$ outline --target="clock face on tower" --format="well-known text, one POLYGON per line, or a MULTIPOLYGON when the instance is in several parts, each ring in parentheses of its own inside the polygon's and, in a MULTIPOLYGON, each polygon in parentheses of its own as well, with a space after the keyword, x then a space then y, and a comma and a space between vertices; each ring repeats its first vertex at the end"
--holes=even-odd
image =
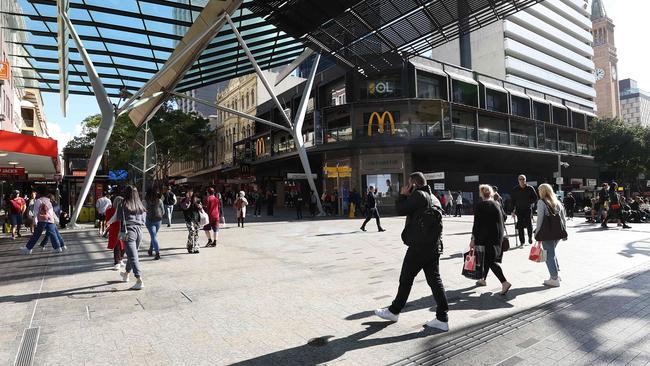
POLYGON ((604 78, 605 74, 604 70, 600 68, 597 68, 595 71, 596 80, 600 80, 604 78))

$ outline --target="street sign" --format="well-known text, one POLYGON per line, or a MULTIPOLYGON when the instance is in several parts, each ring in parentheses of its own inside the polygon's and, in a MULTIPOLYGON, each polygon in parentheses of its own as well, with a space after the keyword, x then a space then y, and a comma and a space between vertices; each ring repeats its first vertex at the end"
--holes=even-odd
POLYGON ((436 172, 432 173, 428 173, 424 174, 426 180, 441 180, 445 179, 445 173, 443 172, 436 172))
POLYGON ((19 167, 0 167, 0 175, 21 175, 25 174, 25 168, 19 167))
POLYGON ((556 180, 556 184, 560 185, 563 184, 564 184, 564 182, 563 177, 557 177, 556 180))
POLYGON ((595 179, 587 179, 587 186, 590 187, 596 187, 597 184, 597 180, 595 179))
MULTIPOLYGON (((287 179, 298 180, 303 180, 307 179, 307 175, 303 173, 287 173, 287 179)), ((317 179, 317 174, 311 174, 311 175, 313 179, 317 179)))
POLYGON ((445 184, 443 183, 434 183, 434 190, 444 190, 445 188, 445 184))
POLYGON ((467 184, 467 182, 477 182, 479 181, 479 177, 478 175, 475 175, 471 176, 466 176, 465 175, 464 180, 467 184))

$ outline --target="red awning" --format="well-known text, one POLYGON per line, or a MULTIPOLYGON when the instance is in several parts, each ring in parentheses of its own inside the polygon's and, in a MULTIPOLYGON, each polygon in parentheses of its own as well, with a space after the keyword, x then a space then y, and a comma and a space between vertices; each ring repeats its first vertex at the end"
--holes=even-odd
POLYGON ((58 145, 56 140, 49 138, 43 138, 5 131, 0 131, 0 167, 19 167, 24 168, 29 176, 42 176, 42 178, 52 178, 52 175, 57 174, 61 172, 58 154, 58 145))

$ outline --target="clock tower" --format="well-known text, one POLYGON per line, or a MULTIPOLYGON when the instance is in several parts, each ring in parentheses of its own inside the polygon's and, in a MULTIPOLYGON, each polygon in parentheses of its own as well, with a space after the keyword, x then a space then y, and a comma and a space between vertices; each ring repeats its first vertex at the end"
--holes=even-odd
POLYGON ((591 15, 592 25, 595 72, 595 82, 597 113, 599 117, 607 118, 611 118, 620 116, 620 107, 619 90, 617 68, 617 58, 614 37, 614 23, 607 15, 603 3, 604 0, 593 0, 591 15))

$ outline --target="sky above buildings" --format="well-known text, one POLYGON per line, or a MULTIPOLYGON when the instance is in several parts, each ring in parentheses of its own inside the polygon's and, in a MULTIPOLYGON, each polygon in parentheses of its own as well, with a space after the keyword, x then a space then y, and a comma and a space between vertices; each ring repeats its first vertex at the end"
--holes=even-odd
MULTIPOLYGON (((640 87, 646 90, 650 90, 650 69, 648 65, 650 58, 650 47, 647 47, 647 36, 650 32, 650 24, 646 18, 650 12, 650 0, 603 0, 608 16, 613 19, 615 26, 615 39, 618 56, 618 73, 619 79, 631 78, 638 81, 640 87)), ((81 121, 88 116, 99 113, 99 109, 94 97, 74 95, 69 95, 68 116, 64 118, 61 112, 58 94, 44 93, 43 96, 45 112, 51 136, 59 141, 59 146, 61 150, 71 138, 81 132, 81 121)))

